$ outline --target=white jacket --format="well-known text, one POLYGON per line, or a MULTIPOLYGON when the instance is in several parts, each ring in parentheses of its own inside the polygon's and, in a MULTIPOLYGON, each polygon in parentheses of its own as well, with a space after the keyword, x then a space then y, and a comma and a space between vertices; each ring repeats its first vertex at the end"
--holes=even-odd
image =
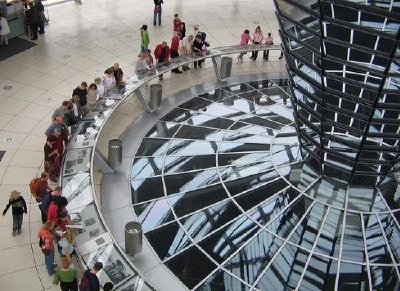
POLYGON ((0 23, 1 21, 1 26, 0 35, 6 35, 10 33, 10 30, 8 24, 7 19, 3 17, 1 17, 0 23))

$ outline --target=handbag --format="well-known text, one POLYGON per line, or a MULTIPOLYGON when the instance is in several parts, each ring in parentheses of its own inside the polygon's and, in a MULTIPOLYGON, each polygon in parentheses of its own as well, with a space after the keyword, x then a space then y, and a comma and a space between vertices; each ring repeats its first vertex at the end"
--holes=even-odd
POLYGON ((161 12, 161 7, 159 6, 155 6, 154 11, 154 12, 159 13, 161 12))

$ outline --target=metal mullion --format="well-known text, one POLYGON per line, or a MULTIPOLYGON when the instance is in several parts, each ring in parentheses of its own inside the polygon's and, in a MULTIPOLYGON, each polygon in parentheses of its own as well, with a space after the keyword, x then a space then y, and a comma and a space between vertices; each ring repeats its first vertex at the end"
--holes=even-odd
POLYGON ((342 232, 340 240, 340 244, 339 251, 337 267, 336 276, 335 281, 334 290, 338 290, 339 279, 340 273, 341 260, 342 256, 343 246, 344 237, 346 225, 347 212, 349 196, 348 190, 347 188, 345 195, 345 206, 343 212, 342 232))
POLYGON ((222 266, 225 264, 235 256, 250 243, 251 243, 256 236, 262 232, 266 230, 264 229, 271 224, 280 213, 282 213, 285 211, 293 204, 303 196, 300 194, 281 210, 279 214, 275 217, 268 222, 264 227, 259 229, 253 236, 244 243, 239 248, 223 261, 220 265, 222 266))
POLYGON ((299 289, 304 277, 308 267, 309 263, 310 262, 315 249, 317 245, 318 240, 321 234, 330 211, 330 206, 328 206, 328 209, 327 209, 322 222, 319 230, 315 239, 315 241, 310 251, 310 253, 304 266, 303 271, 299 279, 299 281, 294 291, 299 290, 299 289))
POLYGON ((372 291, 372 280, 370 270, 370 265, 368 253, 367 246, 366 234, 364 222, 364 216, 362 212, 360 213, 361 223, 362 232, 363 234, 364 248, 367 272, 368 276, 369 288, 370 291, 372 291))
POLYGON ((389 214, 393 217, 392 218, 399 229, 400 231, 400 225, 393 213, 393 209, 392 211, 391 209, 382 195, 381 191, 379 190, 378 189, 378 194, 381 198, 381 199, 385 205, 387 207, 388 211, 384 213, 391 213, 389 214))
POLYGON ((392 261, 393 265, 394 269, 395 268, 398 279, 399 281, 400 279, 400 273, 393 255, 391 248, 387 239, 386 234, 383 227, 378 214, 373 214, 377 216, 376 217, 382 233, 383 234, 383 238, 385 241, 386 246, 392 261))
POLYGON ((309 213, 313 207, 317 202, 315 199, 299 220, 298 222, 286 238, 279 249, 276 252, 269 262, 264 268, 262 272, 258 275, 256 280, 254 281, 250 290, 248 291, 252 291, 258 283, 268 270, 269 268, 281 252, 282 250, 290 239, 293 234, 302 223, 305 218, 309 213))

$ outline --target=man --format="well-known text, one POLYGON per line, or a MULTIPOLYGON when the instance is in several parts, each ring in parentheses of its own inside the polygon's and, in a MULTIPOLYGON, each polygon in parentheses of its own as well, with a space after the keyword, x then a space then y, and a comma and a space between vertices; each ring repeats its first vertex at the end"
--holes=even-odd
MULTIPOLYGON (((41 210, 41 209, 40 204, 47 193, 48 192, 53 190, 48 186, 48 181, 49 175, 45 172, 43 172, 39 178, 35 178, 31 181, 30 186, 31 193, 39 204, 39 209, 41 210)), ((46 223, 46 217, 43 213, 42 211, 41 211, 41 215, 42 223, 46 223)))
MULTIPOLYGON (((197 34, 194 41, 193 42, 193 52, 194 56, 201 56, 203 47, 203 43, 201 38, 201 34, 197 34)), ((202 64, 203 60, 199 60, 194 62, 194 68, 197 69, 197 67, 202 68, 202 64)))
MULTIPOLYGON (((175 58, 179 57, 179 51, 178 53, 179 48, 180 34, 178 31, 178 34, 173 36, 172 39, 170 49, 171 57, 172 59, 175 58)), ((180 68, 175 68, 177 69, 174 69, 170 72, 177 73, 181 74, 183 72, 178 69, 180 68)))
POLYGON ((85 271, 81 280, 80 289, 81 290, 100 291, 100 285, 99 280, 97 276, 97 273, 103 268, 103 264, 100 262, 96 262, 91 270, 89 268, 85 271))
POLYGON ((50 204, 54 199, 54 198, 62 195, 62 188, 61 186, 57 186, 53 191, 47 191, 42 200, 42 202, 39 207, 40 207, 42 218, 42 222, 44 223, 47 221, 47 214, 50 204), (43 218, 44 218, 44 222, 43 222, 43 218))
POLYGON ((124 83, 123 80, 123 72, 119 65, 119 63, 115 63, 113 67, 115 80, 116 80, 116 85, 119 85, 124 83))
POLYGON ((42 202, 43 198, 48 191, 52 191, 52 190, 48 185, 48 180, 49 176, 46 172, 42 172, 40 177, 38 178, 34 178, 31 183, 31 193, 35 198, 38 203, 42 202))
POLYGON ((26 20, 28 25, 29 23, 31 34, 31 40, 37 40, 38 36, 39 18, 39 13, 37 9, 38 8, 34 6, 33 2, 29 2, 29 10, 26 11, 26 20))
POLYGON ((74 89, 72 93, 72 97, 76 96, 75 95, 79 96, 80 99, 79 102, 81 106, 82 111, 84 115, 87 113, 87 95, 88 93, 87 88, 88 86, 86 82, 82 82, 78 87, 74 89))
MULTIPOLYGON (((179 44, 179 51, 182 56, 191 54, 192 52, 193 35, 191 35, 183 37, 179 44)), ((188 64, 187 64, 182 66, 183 71, 191 70, 190 69, 188 64)))
POLYGON ((52 116, 52 120, 59 116, 62 117, 66 125, 70 125, 71 119, 70 113, 69 106, 70 105, 68 101, 63 101, 61 106, 55 109, 52 116))
POLYGON ((67 127, 64 122, 63 118, 61 116, 57 116, 53 121, 53 123, 46 129, 45 134, 47 137, 51 136, 54 132, 55 129, 59 129, 61 132, 62 137, 65 143, 67 143, 69 138, 70 134, 67 127))
MULTIPOLYGON (((273 45, 273 39, 271 34, 270 31, 267 35, 265 42, 265 44, 269 45, 273 45)), ((263 59, 266 61, 268 61, 269 55, 269 50, 264 50, 263 55, 263 59)))
POLYGON ((36 0, 35 3, 35 7, 37 8, 39 17, 39 34, 43 34, 45 33, 44 29, 44 25, 46 18, 45 19, 44 7, 41 1, 42 0, 36 0))
MULTIPOLYGON (((154 54, 156 61, 157 64, 161 64, 169 60, 170 56, 170 50, 166 42, 165 41, 160 44, 157 45, 154 51, 154 54)), ((159 76, 159 80, 161 81, 163 80, 163 76, 162 74, 159 76)))

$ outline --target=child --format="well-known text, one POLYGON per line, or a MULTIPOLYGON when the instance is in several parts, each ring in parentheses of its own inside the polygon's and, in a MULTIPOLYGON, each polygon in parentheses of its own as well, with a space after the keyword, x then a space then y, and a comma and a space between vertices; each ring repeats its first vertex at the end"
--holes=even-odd
POLYGON ((0 46, 3 45, 3 41, 5 45, 8 46, 8 35, 10 32, 10 31, 7 20, 0 12, 0 46))
POLYGON ((62 237, 58 243, 60 249, 61 257, 65 257, 66 256, 70 261, 70 256, 75 254, 75 250, 74 249, 76 245, 75 241, 76 237, 76 230, 71 228, 67 228, 67 230, 63 233, 62 237))
POLYGON ((27 214, 27 208, 26 203, 23 197, 21 195, 20 197, 20 192, 13 190, 10 195, 9 203, 6 207, 3 212, 3 216, 5 215, 8 210, 10 206, 12 206, 13 222, 13 228, 12 235, 14 236, 17 234, 21 234, 21 228, 23 220, 23 213, 27 214))
MULTIPOLYGON (((251 36, 250 38, 250 33, 248 29, 246 29, 241 35, 240 45, 242 46, 246 46, 251 40, 252 42, 251 36)), ((241 63, 243 62, 243 56, 248 53, 245 51, 243 52, 241 52, 238 57, 238 62, 241 63)))
POLYGON ((147 51, 150 40, 149 42, 149 35, 147 29, 147 25, 142 25, 141 29, 140 27, 141 33, 141 53, 147 51))

